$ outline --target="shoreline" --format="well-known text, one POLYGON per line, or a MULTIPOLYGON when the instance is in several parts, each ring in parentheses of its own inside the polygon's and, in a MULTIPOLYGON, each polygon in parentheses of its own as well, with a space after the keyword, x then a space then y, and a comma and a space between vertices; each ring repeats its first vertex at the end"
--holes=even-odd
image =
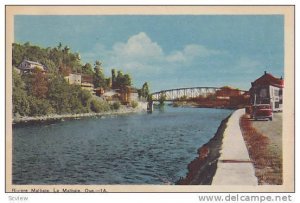
POLYGON ((171 105, 175 108, 190 108, 188 107, 193 108, 207 108, 220 109, 224 109, 235 110, 240 108, 244 108, 241 106, 237 106, 221 105, 205 104, 201 104, 193 102, 176 102, 171 105))
POLYGON ((114 115, 120 115, 134 113, 145 112, 148 110, 143 106, 145 105, 139 105, 138 107, 134 108, 121 106, 120 109, 116 110, 112 110, 104 112, 95 113, 95 112, 84 113, 78 114, 56 114, 40 116, 29 116, 17 118, 13 118, 12 120, 12 124, 14 125, 23 124, 37 123, 50 122, 60 121, 69 120, 74 120, 89 117, 101 116, 114 115))
POLYGON ((226 130, 228 120, 232 116, 230 115, 223 120, 222 120, 214 136, 206 143, 201 146, 198 150, 198 156, 192 161, 188 164, 187 169, 188 167, 188 172, 184 178, 180 178, 179 180, 174 183, 177 185, 211 185, 212 181, 217 169, 217 165, 220 154, 225 128, 226 130))

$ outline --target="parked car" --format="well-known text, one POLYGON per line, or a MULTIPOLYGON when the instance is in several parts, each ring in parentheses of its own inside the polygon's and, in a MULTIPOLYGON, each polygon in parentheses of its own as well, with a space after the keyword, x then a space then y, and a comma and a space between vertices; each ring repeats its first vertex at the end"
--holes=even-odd
POLYGON ((271 122, 273 118, 273 112, 270 104, 255 104, 257 105, 253 105, 251 109, 251 118, 256 119, 254 120, 263 119, 269 119, 271 122))

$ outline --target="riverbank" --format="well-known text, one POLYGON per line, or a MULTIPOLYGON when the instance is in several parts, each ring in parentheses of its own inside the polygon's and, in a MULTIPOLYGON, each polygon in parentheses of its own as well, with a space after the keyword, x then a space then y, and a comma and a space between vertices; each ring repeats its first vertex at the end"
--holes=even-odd
POLYGON ((176 101, 172 103, 173 108, 174 107, 184 107, 201 108, 208 108, 225 109, 235 109, 244 108, 244 105, 229 105, 228 103, 218 102, 204 102, 182 101, 176 101))
POLYGON ((65 114, 57 115, 59 114, 54 114, 42 116, 36 116, 32 117, 28 116, 23 117, 13 118, 13 124, 31 123, 40 122, 49 122, 63 120, 78 119, 88 117, 98 116, 117 115, 125 114, 142 112, 146 112, 147 110, 147 104, 144 102, 139 102, 138 106, 135 108, 124 106, 119 106, 121 107, 117 110, 112 110, 104 112, 96 113, 92 112, 88 113, 74 114, 65 114))
POLYGON ((181 178, 176 184, 183 185, 257 185, 257 178, 255 177, 254 168, 249 156, 249 154, 239 126, 239 118, 246 113, 243 109, 240 109, 235 111, 228 117, 222 121, 214 137, 207 143, 202 146, 198 151, 199 156, 192 161, 188 166, 188 172, 185 178, 181 178))
POLYGON ((193 160, 188 166, 188 172, 186 177, 182 178, 175 183, 178 185, 210 185, 216 172, 218 159, 220 156, 220 152, 222 145, 223 135, 226 128, 228 120, 231 117, 229 116, 222 121, 217 131, 212 139, 207 143, 201 146, 198 150, 198 157, 193 160))

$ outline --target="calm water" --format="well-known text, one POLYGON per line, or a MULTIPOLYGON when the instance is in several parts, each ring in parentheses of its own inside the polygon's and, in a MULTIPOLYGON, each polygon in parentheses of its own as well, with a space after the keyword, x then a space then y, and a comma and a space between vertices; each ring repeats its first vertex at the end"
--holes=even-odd
POLYGON ((228 110, 191 108, 174 108, 166 106, 162 112, 157 110, 150 114, 145 113, 97 118, 90 118, 60 122, 53 124, 43 124, 28 126, 13 127, 13 184, 19 184, 172 184, 187 173, 187 166, 197 155, 197 149, 214 135, 221 121, 232 112, 228 110))

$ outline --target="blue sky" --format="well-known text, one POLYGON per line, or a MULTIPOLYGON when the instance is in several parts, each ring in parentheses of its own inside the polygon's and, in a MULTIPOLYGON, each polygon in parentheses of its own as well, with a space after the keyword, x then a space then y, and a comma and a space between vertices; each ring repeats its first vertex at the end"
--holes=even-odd
POLYGON ((191 15, 143 16, 139 15, 115 16, 15 16, 15 42, 20 43, 28 42, 44 47, 52 47, 57 46, 59 42, 70 47, 72 51, 80 53, 83 63, 88 62, 93 64, 95 60, 101 60, 107 77, 112 67, 131 74, 136 87, 141 87, 145 81, 149 82, 152 91, 182 87, 205 86, 213 86, 218 87, 227 85, 246 90, 250 88, 251 82, 262 75, 265 70, 278 77, 283 76, 284 60, 284 17, 280 15, 237 15, 233 16, 217 15, 191 15))

